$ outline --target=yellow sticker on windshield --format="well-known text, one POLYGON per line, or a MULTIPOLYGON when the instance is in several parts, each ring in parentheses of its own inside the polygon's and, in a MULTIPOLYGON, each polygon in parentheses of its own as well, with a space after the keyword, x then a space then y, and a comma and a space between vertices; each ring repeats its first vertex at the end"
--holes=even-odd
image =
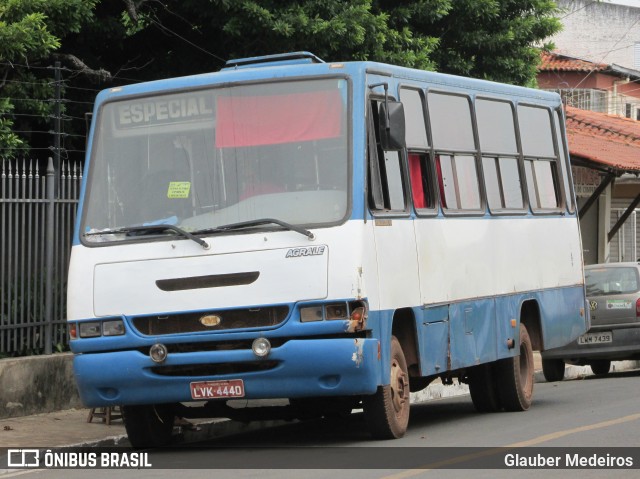
POLYGON ((190 190, 191 182, 170 182, 168 188, 167 197, 173 199, 179 199, 188 198, 190 190))

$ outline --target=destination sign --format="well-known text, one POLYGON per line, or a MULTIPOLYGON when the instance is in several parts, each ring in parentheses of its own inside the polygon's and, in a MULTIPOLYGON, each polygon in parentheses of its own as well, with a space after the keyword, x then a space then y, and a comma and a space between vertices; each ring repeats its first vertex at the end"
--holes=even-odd
POLYGON ((213 115, 212 99, 203 95, 193 96, 172 97, 165 99, 141 100, 137 102, 131 102, 119 104, 117 108, 117 123, 120 128, 134 126, 152 125, 169 123, 177 121, 202 119, 206 118, 211 119, 213 115))

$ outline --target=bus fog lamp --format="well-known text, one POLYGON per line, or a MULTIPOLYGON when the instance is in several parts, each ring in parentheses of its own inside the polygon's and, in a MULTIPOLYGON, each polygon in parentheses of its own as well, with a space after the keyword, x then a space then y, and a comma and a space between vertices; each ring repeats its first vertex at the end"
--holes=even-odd
POLYGON ((161 363, 165 361, 168 355, 168 351, 166 347, 162 344, 157 343, 153 345, 150 349, 149 354, 152 360, 157 363, 161 363))
POLYGON ((116 320, 112 321, 104 321, 103 323, 102 334, 105 336, 113 336, 124 335, 125 331, 124 322, 121 320, 116 320))
POLYGON ((255 355, 259 357, 265 357, 269 354, 271 349, 271 345, 268 339, 264 338, 258 338, 253 341, 252 348, 255 355))

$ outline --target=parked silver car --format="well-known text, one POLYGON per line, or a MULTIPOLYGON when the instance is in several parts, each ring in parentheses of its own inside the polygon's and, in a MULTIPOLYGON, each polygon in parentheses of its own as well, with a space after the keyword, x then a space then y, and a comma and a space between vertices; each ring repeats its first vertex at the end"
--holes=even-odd
POLYGON ((599 375, 609 373, 612 360, 640 359, 640 263, 612 263, 585 266, 586 293, 590 308, 591 320, 591 328, 575 341, 561 348, 544 351, 542 355, 543 374, 547 381, 560 381, 564 378, 565 363, 590 366, 594 374, 599 375))

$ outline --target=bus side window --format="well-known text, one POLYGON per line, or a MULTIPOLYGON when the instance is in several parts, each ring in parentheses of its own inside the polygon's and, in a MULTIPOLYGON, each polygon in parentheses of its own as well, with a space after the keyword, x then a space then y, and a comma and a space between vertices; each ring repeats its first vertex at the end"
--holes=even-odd
POLYGON ((525 170, 531 207, 534 209, 552 209, 559 207, 558 196, 557 173, 554 162, 537 159, 525 158, 525 170))
POLYGON ((430 166, 428 162, 429 156, 425 151, 429 150, 429 143, 427 135, 424 93, 421 89, 407 87, 400 88, 400 98, 404 106, 406 133, 406 143, 408 150, 408 166, 412 200, 416 210, 432 209, 436 206, 432 182, 432 175, 430 166))
POLYGON ((520 176, 519 155, 517 143, 514 116, 514 109, 512 103, 491 98, 477 98, 475 103, 477 123, 484 175, 484 182, 488 205, 492 213, 504 211, 523 210, 525 205, 520 176))
POLYGON ((562 176, 565 192, 567 208, 571 213, 575 212, 574 195, 569 180, 571 174, 571 167, 567 160, 565 139, 563 135, 563 130, 560 124, 564 124, 564 120, 562 110, 558 110, 553 114, 558 148, 560 169, 562 173, 562 176))
POLYGON ((430 91, 427 98, 433 145, 436 157, 436 168, 440 193, 440 201, 443 209, 463 213, 471 212, 478 213, 482 212, 482 200, 478 174, 477 153, 472 123, 470 98, 464 95, 445 93, 430 91))
POLYGON ((434 204, 432 192, 430 186, 430 179, 428 173, 427 154, 411 153, 411 151, 408 155, 409 171, 412 194, 413 204, 416 209, 422 209, 433 208, 434 204))
POLYGON ((400 212, 406 210, 405 189, 401 155, 399 151, 385 151, 381 147, 378 135, 378 116, 380 100, 373 100, 371 103, 368 144, 369 178, 369 195, 370 207, 375 210, 383 210, 400 212))
POLYGON ((563 204, 561 197, 562 186, 560 185, 558 173, 558 160, 555 147, 550 112, 545 108, 523 105, 518 105, 518 116, 528 194, 530 205, 533 210, 545 210, 556 209, 563 204))
POLYGON ((468 155, 443 155, 436 156, 442 208, 448 209, 459 210, 479 210, 481 207, 481 201, 475 157, 468 155))
MULTIPOLYGON (((438 177, 438 188, 440 191, 440 203, 443 208, 447 208, 447 191, 445 188, 444 178, 442 174, 442 164, 440 160, 440 155, 436 155, 436 170, 438 177)), ((449 194, 451 194, 451 186, 449 186, 449 194)), ((449 181, 448 180, 449 185, 454 184, 449 181)))

